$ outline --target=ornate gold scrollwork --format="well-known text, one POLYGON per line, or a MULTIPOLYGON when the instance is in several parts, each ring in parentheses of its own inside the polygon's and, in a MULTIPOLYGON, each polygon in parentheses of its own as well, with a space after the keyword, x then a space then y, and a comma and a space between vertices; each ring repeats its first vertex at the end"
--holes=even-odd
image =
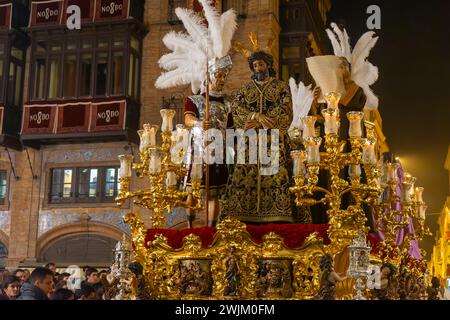
POLYGON ((218 226, 212 244, 206 248, 202 247, 201 239, 197 235, 190 234, 184 238, 182 248, 174 249, 168 245, 167 238, 159 235, 145 247, 145 232, 142 221, 136 214, 128 214, 125 219, 131 227, 135 250, 143 265, 147 284, 148 295, 157 299, 312 299, 319 287, 319 257, 325 253, 322 239, 315 233, 307 238, 301 248, 292 250, 285 246, 281 237, 273 232, 265 235, 261 244, 255 243, 246 229, 246 225, 233 217, 227 217, 218 226))

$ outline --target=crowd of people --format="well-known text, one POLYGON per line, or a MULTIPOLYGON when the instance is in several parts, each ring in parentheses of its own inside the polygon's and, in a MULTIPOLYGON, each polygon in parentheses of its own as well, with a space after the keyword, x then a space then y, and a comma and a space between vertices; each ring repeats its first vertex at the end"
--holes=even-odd
MULTIPOLYGON (((17 269, 12 272, 6 269, 0 269, 0 301, 3 300, 113 300, 117 291, 118 279, 115 279, 111 270, 100 270, 87 266, 79 270, 85 273, 75 276, 67 272, 57 272, 55 263, 49 263, 42 267, 37 267, 31 272, 27 269, 17 269)), ((438 278, 433 277, 431 284, 426 290, 427 295, 426 300, 450 300, 450 290, 441 284, 438 278)), ((137 289, 137 295, 135 298, 139 300, 147 300, 152 298, 145 294, 143 287, 145 285, 142 278, 142 267, 136 262, 132 262, 129 266, 135 277, 139 278, 137 289)), ((383 283, 382 287, 379 291, 383 291, 383 283)), ((382 300, 385 298, 377 297, 382 300)))
POLYGON ((110 300, 113 287, 113 282, 108 270, 104 270, 100 271, 95 268, 87 266, 83 268, 84 276, 84 280, 74 283, 78 279, 71 278, 71 274, 66 272, 57 273, 55 263, 49 263, 42 267, 37 267, 31 272, 27 269, 17 269, 12 272, 6 269, 0 270, 0 300, 110 300))

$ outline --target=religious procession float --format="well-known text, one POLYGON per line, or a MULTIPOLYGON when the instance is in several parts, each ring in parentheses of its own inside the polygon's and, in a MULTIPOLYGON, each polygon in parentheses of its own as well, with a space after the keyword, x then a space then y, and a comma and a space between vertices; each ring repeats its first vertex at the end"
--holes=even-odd
POLYGON ((415 177, 403 171, 399 162, 383 150, 378 127, 368 115, 378 108, 378 99, 370 88, 378 79, 378 69, 367 60, 378 39, 373 32, 364 33, 352 50, 346 30, 333 23, 327 32, 335 54, 307 58, 309 71, 315 83, 314 87, 290 79, 289 84, 276 79, 270 41, 264 48, 252 31, 249 36, 249 45, 233 42, 238 20, 233 9, 221 14, 206 0, 199 0, 204 9, 203 17, 186 8, 176 8, 176 14, 183 23, 185 31, 168 33, 162 40, 170 52, 162 56, 159 63, 164 71, 154 85, 161 89, 190 85, 193 93, 184 102, 184 124, 174 125, 175 109, 161 109, 162 125, 145 124, 139 133, 141 140, 138 157, 120 155, 120 192, 115 202, 120 206, 130 201, 145 209, 151 220, 151 229, 146 228, 142 215, 131 212, 124 217, 131 230, 131 242, 124 241, 117 246, 113 272, 119 281, 117 299, 375 299, 381 300, 422 299, 430 295, 426 260, 418 242, 430 232, 424 226, 426 206, 422 198, 423 188, 415 187, 415 177), (233 64, 230 52, 245 54, 252 76, 250 81, 231 97, 224 94, 223 89, 233 64), (165 228, 167 214, 181 209, 189 228, 175 230, 165 228), (131 177, 135 174, 142 182, 142 188, 132 188, 131 177))

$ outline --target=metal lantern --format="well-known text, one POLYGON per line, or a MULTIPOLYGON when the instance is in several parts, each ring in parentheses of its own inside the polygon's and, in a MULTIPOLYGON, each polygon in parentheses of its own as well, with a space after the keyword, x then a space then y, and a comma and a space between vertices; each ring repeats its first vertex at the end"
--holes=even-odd
POLYGON ((366 280, 369 273, 370 259, 370 253, 371 247, 366 240, 366 233, 360 232, 357 238, 354 239, 349 247, 349 267, 347 273, 349 277, 356 279, 355 289, 356 293, 353 298, 355 300, 365 300, 364 295, 363 297, 362 292, 365 288, 364 280, 366 280))
POLYGON ((114 263, 111 269, 111 273, 114 278, 118 280, 117 283, 117 293, 113 299, 114 300, 133 300, 135 299, 132 288, 132 283, 134 275, 128 266, 132 261, 132 248, 130 243, 124 235, 122 241, 119 241, 116 246, 114 252, 114 263))

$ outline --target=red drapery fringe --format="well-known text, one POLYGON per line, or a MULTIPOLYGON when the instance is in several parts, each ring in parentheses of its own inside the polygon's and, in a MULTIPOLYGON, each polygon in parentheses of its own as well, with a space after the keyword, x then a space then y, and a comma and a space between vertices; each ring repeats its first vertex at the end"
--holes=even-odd
MULTIPOLYGON (((327 234, 329 224, 272 224, 274 225, 257 226, 247 225, 247 230, 250 234, 254 242, 261 243, 264 235, 273 232, 281 236, 284 240, 284 244, 290 249, 300 248, 307 237, 311 234, 315 232, 322 238, 325 244, 329 244, 330 241, 327 234)), ((169 229, 149 229, 146 236, 145 243, 155 240, 156 235, 161 234, 168 239, 168 244, 174 249, 178 249, 182 247, 183 243, 183 238, 190 234, 194 234, 200 237, 204 248, 209 247, 212 243, 216 229, 211 227, 200 227, 202 228, 184 229, 179 230, 169 229)), ((368 239, 371 243, 373 248, 380 241, 379 237, 375 234, 369 234, 368 239)))

